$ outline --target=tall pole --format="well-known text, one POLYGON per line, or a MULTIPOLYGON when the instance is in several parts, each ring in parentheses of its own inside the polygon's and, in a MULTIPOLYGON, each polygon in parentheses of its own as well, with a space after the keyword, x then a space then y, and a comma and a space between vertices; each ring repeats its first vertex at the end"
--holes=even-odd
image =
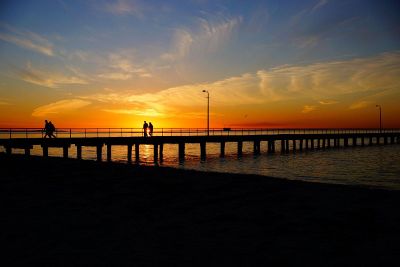
POLYGON ((380 133, 382 133, 382 118, 381 109, 381 105, 377 105, 375 106, 379 108, 379 121, 380 129, 380 133))
POLYGON ((207 136, 209 136, 209 98, 210 100, 209 92, 207 90, 203 90, 203 92, 207 93, 207 136))

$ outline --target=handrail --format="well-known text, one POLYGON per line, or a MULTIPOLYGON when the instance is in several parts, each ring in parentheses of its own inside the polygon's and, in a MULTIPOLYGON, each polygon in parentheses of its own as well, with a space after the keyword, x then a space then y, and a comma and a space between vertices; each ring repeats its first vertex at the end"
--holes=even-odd
MULTIPOLYGON (((376 128, 210 128, 209 135, 212 136, 230 136, 235 135, 240 136, 263 135, 292 134, 352 134, 367 133, 399 133, 400 129, 392 128, 386 128, 381 130, 376 128)), ((143 128, 58 128, 55 132, 56 136, 62 138, 71 138, 110 137, 138 137, 143 136, 143 128)), ((25 138, 44 138, 44 130, 41 128, 0 128, 0 139, 25 138)), ((155 128, 152 136, 207 136, 207 128, 155 128)))

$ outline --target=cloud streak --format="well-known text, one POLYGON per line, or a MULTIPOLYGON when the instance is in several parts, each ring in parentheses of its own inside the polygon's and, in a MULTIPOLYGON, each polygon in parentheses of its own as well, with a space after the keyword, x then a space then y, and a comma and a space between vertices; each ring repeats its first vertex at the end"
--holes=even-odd
POLYGON ((360 102, 356 102, 350 105, 349 109, 353 110, 362 109, 367 107, 372 104, 371 103, 370 101, 358 101, 360 102))
POLYGON ((242 17, 237 17, 233 18, 218 18, 216 22, 202 18, 198 19, 198 30, 176 29, 174 35, 172 43, 172 47, 170 51, 161 55, 161 58, 165 60, 173 61, 185 58, 189 54, 194 51, 201 51, 214 52, 225 44, 229 40, 234 29, 238 27, 242 21, 242 17))
POLYGON ((26 67, 22 69, 17 70, 17 76, 26 82, 46 87, 51 88, 57 88, 64 85, 83 84, 87 84, 88 82, 82 78, 75 76, 66 76, 61 74, 53 73, 42 71, 32 67, 31 63, 28 63, 26 67))
POLYGON ((57 114, 66 113, 82 108, 91 104, 91 102, 89 101, 84 100, 80 99, 66 99, 68 100, 63 100, 52 103, 42 106, 39 107, 35 109, 34 110, 32 114, 33 117, 43 117, 45 116, 57 114))
POLYGON ((137 1, 118 0, 116 1, 109 1, 104 5, 104 9, 105 11, 115 15, 127 15, 142 16, 141 9, 137 2, 137 1))
POLYGON ((100 78, 115 80, 128 80, 134 77, 134 76, 142 78, 149 78, 153 75, 145 68, 136 66, 132 63, 133 61, 128 55, 132 54, 132 51, 123 51, 119 53, 110 53, 108 57, 108 65, 110 70, 97 75, 100 78))
POLYGON ((13 27, 6 25, 2 25, 3 31, 4 32, 0 32, 0 40, 7 41, 5 42, 11 43, 23 48, 43 54, 49 56, 54 56, 53 44, 48 41, 48 40, 37 34, 29 31, 19 30, 13 27))
POLYGON ((312 105, 305 105, 303 108, 302 113, 309 113, 316 110, 317 108, 316 106, 312 105))

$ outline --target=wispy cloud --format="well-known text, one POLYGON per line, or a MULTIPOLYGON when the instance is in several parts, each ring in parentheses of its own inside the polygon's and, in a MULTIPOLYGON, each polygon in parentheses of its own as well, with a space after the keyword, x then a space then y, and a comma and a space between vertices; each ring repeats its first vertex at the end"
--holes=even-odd
POLYGON ((0 100, 0 106, 6 106, 11 105, 9 102, 0 100))
POLYGON ((131 0, 130 1, 126 0, 117 0, 115 1, 106 1, 108 2, 104 4, 104 10, 115 15, 129 15, 142 16, 142 13, 141 8, 137 1, 131 0))
POLYGON ((16 45, 23 48, 43 54, 49 56, 54 56, 54 51, 53 44, 43 37, 35 33, 29 31, 21 30, 15 28, 8 25, 0 25, 2 29, 2 32, 0 32, 0 40, 2 40, 16 45))
POLYGON ((234 29, 238 27, 242 21, 242 17, 237 17, 233 18, 216 18, 217 21, 200 18, 198 20, 198 30, 180 29, 176 29, 174 35, 172 43, 172 47, 170 51, 161 55, 161 58, 167 60, 172 60, 170 61, 181 59, 188 55, 191 51, 202 51, 213 52, 224 45, 229 39, 234 29))
POLYGON ((321 8, 327 4, 328 4, 329 1, 327 0, 320 0, 311 8, 311 12, 314 12, 321 8))
POLYGON ((42 71, 32 67, 31 63, 28 62, 25 68, 17 70, 17 74, 19 78, 27 82, 34 84, 51 88, 57 88, 63 85, 78 84, 87 84, 88 82, 80 77, 74 76, 65 76, 61 74, 53 73, 45 71, 42 71))
POLYGON ((91 104, 91 102, 86 100, 78 99, 66 99, 68 100, 63 100, 48 104, 37 108, 33 110, 32 116, 37 117, 43 117, 48 115, 65 113, 73 111, 82 108, 91 104))
POLYGON ((103 78, 113 80, 128 80, 132 78, 132 74, 128 73, 123 73, 113 72, 111 73, 103 73, 98 75, 99 78, 103 78))
POLYGON ((172 61, 183 58, 184 57, 188 54, 192 45, 194 41, 192 34, 189 31, 181 29, 179 29, 175 31, 175 32, 173 40, 173 47, 171 52, 165 53, 160 57, 165 60, 172 61))
POLYGON ((208 43, 208 50, 215 50, 226 42, 230 37, 233 31, 242 21, 242 17, 237 17, 235 18, 225 18, 219 19, 220 21, 216 23, 210 21, 205 19, 200 19, 200 23, 201 31, 197 38, 208 43))
POLYGON ((360 102, 356 102, 350 105, 349 109, 353 110, 366 108, 367 107, 372 104, 371 103, 370 101, 358 101, 360 102))
POLYGON ((324 105, 331 105, 336 104, 339 102, 335 100, 321 100, 320 99, 319 104, 324 105))
POLYGON ((303 108, 302 113, 309 113, 316 110, 317 108, 316 106, 312 105, 305 105, 303 108))
POLYGON ((135 108, 133 109, 104 109, 103 111, 111 113, 120 114, 135 115, 139 116, 152 117, 165 117, 165 114, 158 111, 154 109, 150 108, 142 109, 135 108))
POLYGON ((123 51, 118 53, 110 53, 108 57, 108 62, 109 70, 99 74, 98 77, 101 78, 115 80, 129 80, 135 76, 143 78, 149 78, 153 76, 146 68, 134 65, 133 62, 132 56, 128 56, 132 54, 132 51, 123 51))
MULTIPOLYGON (((266 70, 260 70, 255 73, 247 73, 217 81, 207 83, 191 84, 169 88, 155 93, 114 92, 85 96, 85 99, 127 107, 123 109, 117 108, 113 112, 129 112, 138 114, 140 110, 153 110, 152 114, 173 114, 183 109, 192 112, 198 107, 204 106, 204 99, 205 95, 202 90, 207 89, 211 96, 211 104, 221 108, 230 106, 259 105, 280 101, 286 101, 299 98, 309 101, 314 101, 318 98, 317 104, 304 106, 302 112, 307 113, 317 110, 320 105, 333 105, 338 103, 336 99, 353 94, 358 95, 373 92, 376 96, 376 91, 399 90, 400 86, 400 52, 387 53, 368 58, 361 58, 344 61, 324 62, 301 66, 292 66, 286 65, 266 70)), ((367 103, 353 105, 352 109, 361 107, 367 103)))
POLYGON ((398 90, 400 87, 400 52, 394 52, 392 53, 384 53, 373 57, 365 58, 356 58, 351 60, 324 62, 301 66, 284 66, 273 68, 269 70, 262 70, 258 72, 261 80, 261 87, 266 96, 273 100, 279 100, 301 95, 313 97, 317 99, 329 99, 333 96, 378 90, 398 90))

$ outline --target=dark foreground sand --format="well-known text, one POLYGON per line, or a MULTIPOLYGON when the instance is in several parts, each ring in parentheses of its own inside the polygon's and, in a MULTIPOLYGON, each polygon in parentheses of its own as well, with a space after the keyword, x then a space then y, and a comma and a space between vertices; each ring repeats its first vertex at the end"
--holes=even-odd
POLYGON ((280 266, 288 264, 299 266, 385 266, 400 264, 400 192, 345 186, 317 184, 289 181, 258 176, 209 173, 152 167, 142 167, 111 163, 112 164, 54 158, 46 159, 34 157, 13 156, 9 158, 0 154, 0 188, 2 261, 2 266, 19 265, 31 266, 94 265, 121 266, 264 266, 269 263, 280 266))

